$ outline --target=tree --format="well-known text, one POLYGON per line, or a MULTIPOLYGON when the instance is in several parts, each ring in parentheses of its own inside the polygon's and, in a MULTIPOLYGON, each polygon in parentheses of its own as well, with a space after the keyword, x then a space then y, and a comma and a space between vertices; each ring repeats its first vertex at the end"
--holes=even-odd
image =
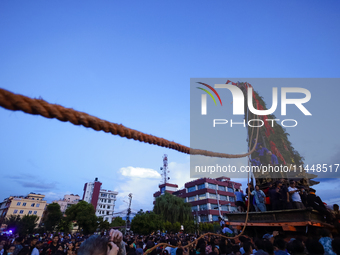
POLYGON ((160 215, 156 214, 152 211, 151 212, 147 211, 148 212, 139 211, 136 215, 132 220, 131 225, 131 229, 134 233, 145 234, 149 234, 158 230, 162 230, 163 228, 163 222, 160 215))
POLYGON ((67 217, 62 217, 57 227, 57 229, 59 232, 63 232, 65 233, 70 232, 71 228, 71 223, 67 217))
POLYGON ((49 204, 46 209, 46 218, 44 221, 44 225, 47 231, 54 231, 56 227, 60 222, 63 216, 61 211, 60 206, 58 203, 51 203, 53 204, 49 204))
POLYGON ((182 198, 177 197, 172 195, 168 193, 165 193, 165 194, 157 198, 155 204, 153 211, 157 214, 161 216, 161 218, 164 222, 168 221, 172 223, 178 222, 182 224, 186 221, 192 220, 193 218, 191 211, 191 206, 189 203, 185 203, 182 198))
POLYGON ((73 205, 69 208, 66 210, 67 220, 70 221, 76 221, 80 228, 83 230, 84 234, 88 234, 92 233, 96 230, 97 226, 97 218, 95 214, 95 210, 92 204, 90 204, 84 201, 80 201, 79 203, 73 205))
POLYGON ((37 223, 39 219, 39 217, 35 215, 24 215, 22 219, 21 220, 21 234, 32 234, 37 225, 37 223))
POLYGON ((21 224, 21 219, 19 215, 10 215, 10 216, 6 218, 4 222, 7 226, 7 229, 10 229, 14 232, 12 233, 16 233, 20 232, 21 224))
POLYGON ((113 227, 125 226, 126 222, 126 221, 122 219, 122 218, 118 216, 119 217, 117 217, 111 222, 110 226, 113 227))
POLYGON ((194 220, 188 220, 190 221, 185 221, 183 224, 185 234, 186 233, 195 233, 196 228, 196 224, 194 220))
POLYGON ((102 231, 106 230, 110 228, 110 224, 106 219, 104 222, 103 217, 97 217, 97 223, 99 231, 102 231))

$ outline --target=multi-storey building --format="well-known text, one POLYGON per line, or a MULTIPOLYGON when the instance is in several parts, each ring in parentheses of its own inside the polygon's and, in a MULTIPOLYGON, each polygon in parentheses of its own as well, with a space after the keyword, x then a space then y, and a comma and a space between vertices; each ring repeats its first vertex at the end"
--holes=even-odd
MULTIPOLYGON (((192 181, 185 184, 185 188, 181 190, 174 192, 169 192, 175 195, 184 199, 184 201, 190 203, 192 206, 192 212, 198 221, 198 222, 202 222, 217 221, 220 214, 224 217, 227 213, 238 210, 235 204, 235 195, 234 193, 235 189, 242 189, 242 184, 231 181, 229 177, 221 177, 216 179, 207 178, 203 178, 192 181)), ((154 193, 154 197, 156 198, 161 195, 161 191, 154 193)))
POLYGON ((80 199, 79 195, 69 194, 71 195, 64 195, 64 199, 60 200, 53 201, 53 203, 58 203, 60 205, 61 211, 62 213, 66 213, 65 212, 71 205, 76 204, 78 203, 80 199))
POLYGON ((96 212, 96 216, 101 217, 111 223, 112 221, 115 203, 118 192, 109 190, 101 189, 101 187, 102 183, 98 181, 98 177, 97 179, 96 177, 94 182, 85 183, 84 188, 83 200, 87 202, 92 204, 94 207, 96 212))
POLYGON ((40 224, 47 202, 44 200, 45 195, 40 194, 36 194, 31 192, 26 196, 11 196, 5 199, 0 205, 0 209, 1 221, 8 217, 12 215, 18 215, 21 217, 25 215, 34 215, 38 216, 38 224, 40 224))

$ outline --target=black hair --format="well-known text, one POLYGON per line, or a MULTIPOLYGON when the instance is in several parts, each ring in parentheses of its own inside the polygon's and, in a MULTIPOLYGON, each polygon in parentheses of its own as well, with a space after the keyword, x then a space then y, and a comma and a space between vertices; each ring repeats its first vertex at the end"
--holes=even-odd
POLYGON ((294 254, 303 253, 304 251, 304 247, 301 241, 295 240, 294 240, 287 245, 287 249, 290 254, 294 254))
POLYGON ((340 238, 338 237, 339 238, 335 238, 332 242, 332 248, 334 252, 338 255, 340 255, 340 238))
POLYGON ((286 249, 286 245, 287 245, 285 241, 281 238, 279 238, 274 241, 274 245, 280 250, 284 250, 286 249))
POLYGON ((77 254, 80 255, 106 255, 107 253, 108 244, 108 240, 107 238, 96 235, 90 236, 87 240, 82 243, 79 249, 77 254))
POLYGON ((330 235, 330 231, 328 229, 324 228, 320 230, 319 233, 322 237, 329 237, 330 235))
POLYGON ((243 248, 245 252, 245 253, 249 253, 252 247, 252 244, 250 242, 246 242, 243 244, 243 248))
POLYGON ((181 248, 177 248, 176 251, 176 255, 183 255, 183 249, 181 248))
POLYGON ((323 245, 317 240, 319 239, 308 239, 306 242, 306 248, 309 254, 312 255, 320 255, 325 253, 323 245))
POLYGON ((272 243, 270 241, 266 240, 263 242, 264 246, 264 251, 265 251, 270 255, 274 254, 274 247, 272 243))

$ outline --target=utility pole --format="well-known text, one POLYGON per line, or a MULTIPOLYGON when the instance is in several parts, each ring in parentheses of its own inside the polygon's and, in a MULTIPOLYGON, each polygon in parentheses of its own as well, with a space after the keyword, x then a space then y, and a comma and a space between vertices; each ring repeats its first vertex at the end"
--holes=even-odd
POLYGON ((129 205, 127 211, 126 224, 125 231, 125 235, 127 231, 127 229, 128 227, 130 231, 130 219, 131 209, 132 193, 131 193, 128 195, 129 199, 129 205))

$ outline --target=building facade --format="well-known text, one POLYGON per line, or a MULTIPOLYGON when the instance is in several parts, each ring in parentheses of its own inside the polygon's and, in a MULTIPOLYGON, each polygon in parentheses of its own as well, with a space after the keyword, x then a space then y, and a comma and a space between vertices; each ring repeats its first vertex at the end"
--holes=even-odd
POLYGON ((26 196, 11 196, 5 199, 0 205, 0 209, 1 221, 12 215, 19 215, 21 218, 25 215, 34 215, 38 216, 38 224, 40 224, 44 211, 46 207, 47 203, 44 199, 46 195, 30 193, 26 196))
POLYGON ((58 203, 60 206, 61 212, 64 214, 67 209, 74 204, 77 204, 80 200, 80 199, 79 195, 69 194, 71 195, 64 195, 64 198, 61 200, 56 200, 52 202, 54 203, 58 203))
MULTIPOLYGON (((220 214, 224 216, 229 213, 237 210, 235 203, 235 189, 242 189, 242 185, 239 183, 231 181, 229 177, 222 177, 214 179, 208 178, 203 178, 192 181, 185 184, 185 188, 171 193, 175 195, 184 199, 184 201, 190 203, 192 207, 192 212, 195 218, 200 222, 206 222, 217 221, 220 214)), ((154 193, 154 197, 156 198, 161 195, 161 191, 154 193)))
POLYGON ((156 199, 156 198, 162 195, 166 192, 172 194, 177 191, 178 187, 178 185, 174 184, 167 183, 159 185, 159 189, 161 190, 155 193, 154 194, 154 204, 156 199))
POLYGON ((83 200, 87 202, 92 204, 94 207, 96 212, 96 216, 101 217, 103 217, 103 220, 107 220, 110 224, 112 221, 116 197, 118 194, 118 192, 109 190, 101 189, 101 187, 102 183, 98 181, 98 177, 97 179, 96 177, 94 182, 85 183, 84 188, 83 200))

